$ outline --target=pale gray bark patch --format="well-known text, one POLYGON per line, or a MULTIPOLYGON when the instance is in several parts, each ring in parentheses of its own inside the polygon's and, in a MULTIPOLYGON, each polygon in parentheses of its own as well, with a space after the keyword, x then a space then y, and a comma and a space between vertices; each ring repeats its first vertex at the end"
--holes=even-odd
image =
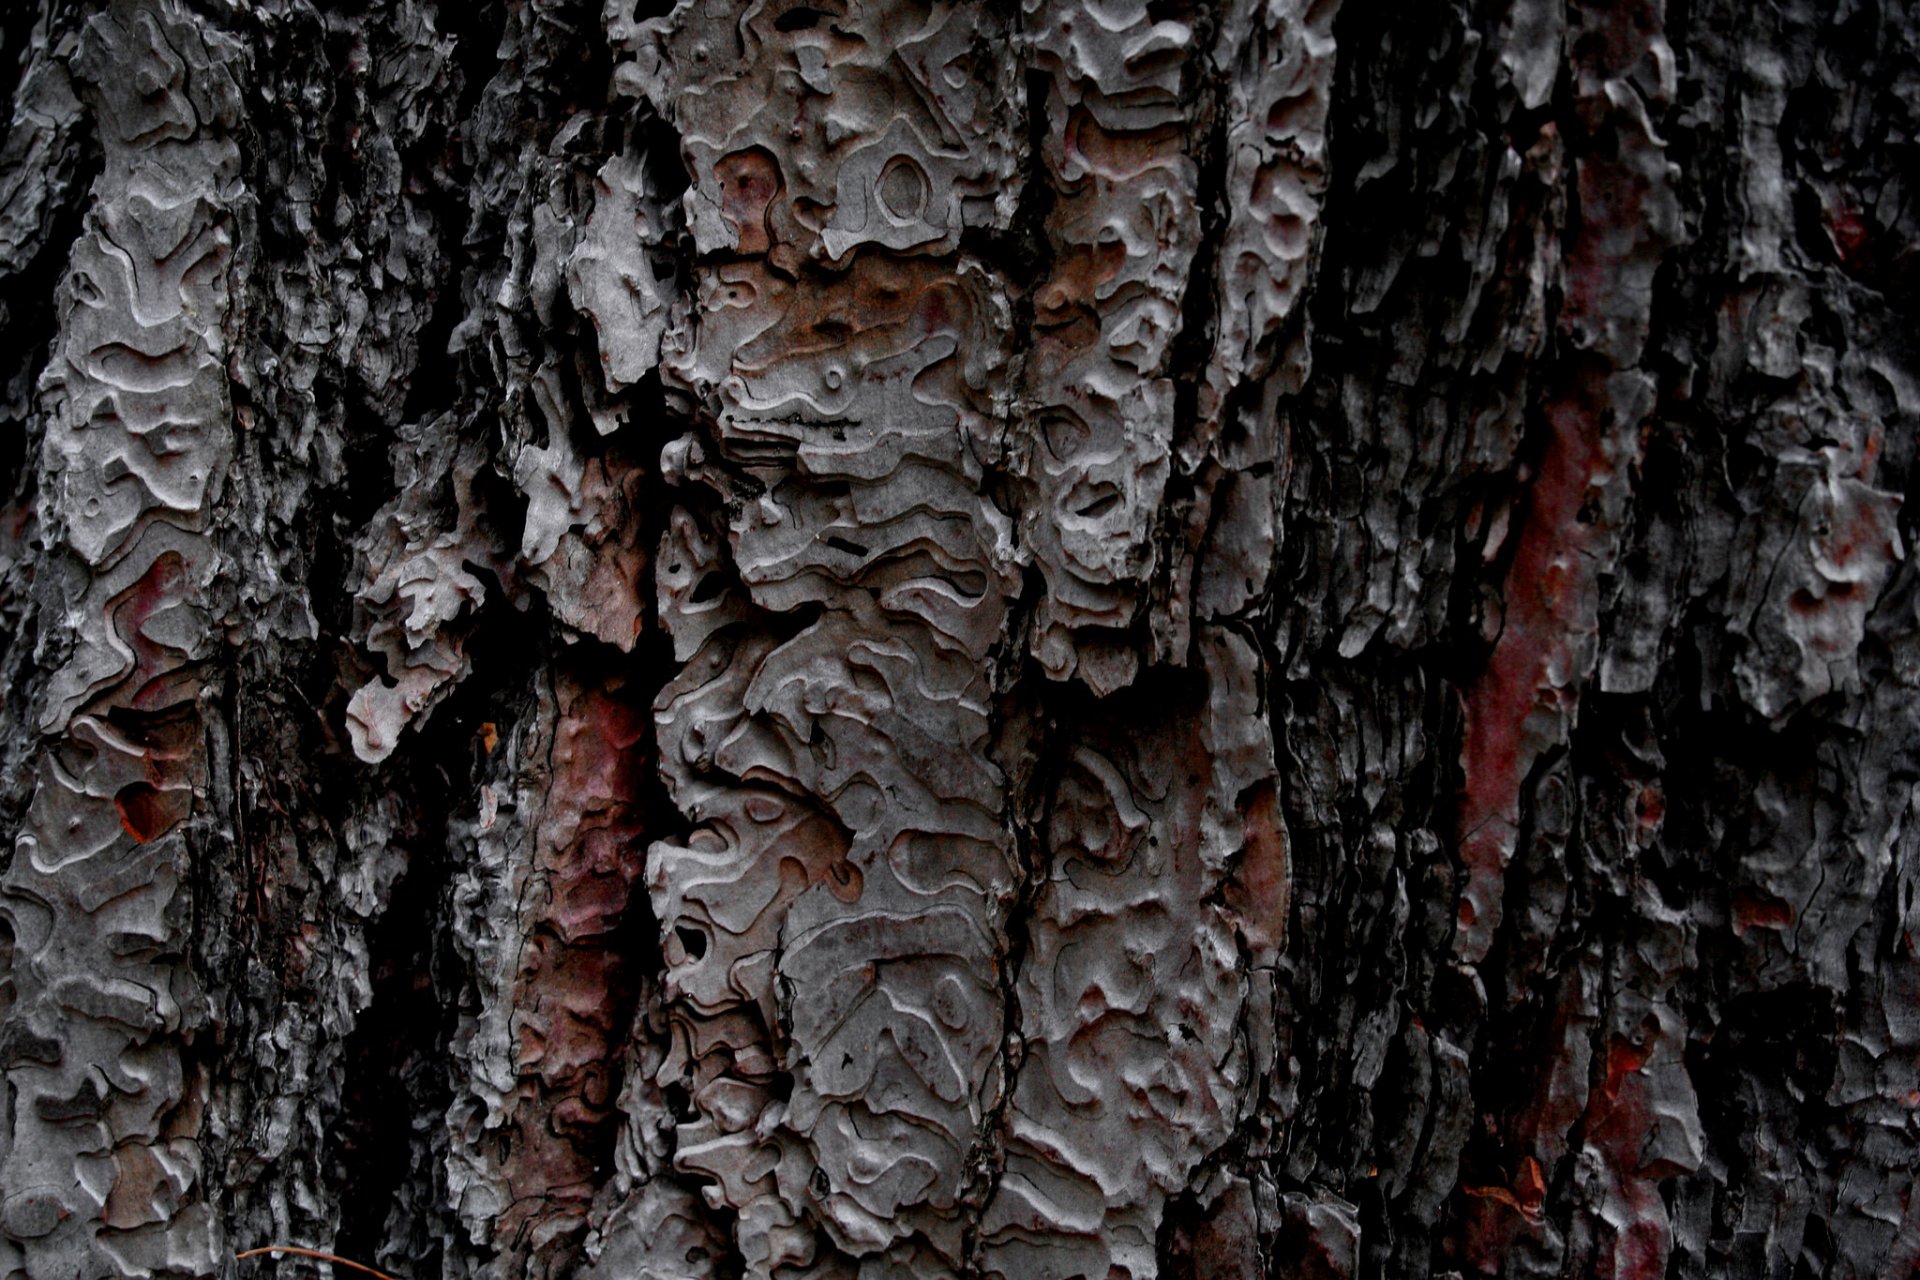
MULTIPOLYGON (((103 163, 57 299, 58 337, 39 391, 43 421, 35 524, 51 551, 35 573, 45 674, 26 731, 36 734, 34 790, 0 888, 10 952, 0 1033, 7 1045, 7 1111, 0 1123, 0 1265, 48 1276, 211 1272, 223 1238, 206 1194, 202 1131, 208 1081, 182 1051, 209 1030, 206 995, 185 958, 195 888, 189 858, 194 829, 218 819, 204 803, 211 760, 200 704, 219 639, 210 610, 219 562, 212 534, 233 446, 229 376, 236 211, 249 197, 239 171, 237 45, 172 10, 119 5, 88 20, 61 52, 96 132, 103 163)), ((50 145, 61 128, 66 91, 40 89, 52 71, 38 67, 26 87, 50 145)), ((58 194, 43 184, 21 212, 58 194)))

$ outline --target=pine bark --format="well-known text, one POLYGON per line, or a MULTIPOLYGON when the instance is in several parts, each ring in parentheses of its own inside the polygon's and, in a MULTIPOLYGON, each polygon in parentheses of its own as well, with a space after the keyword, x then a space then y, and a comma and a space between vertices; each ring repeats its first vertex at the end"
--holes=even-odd
POLYGON ((652 1278, 1909 1277, 1920 1267, 1920 591, 1907 498, 1916 478, 1920 15, 1872 0, 1020 0, 515 0, 38 0, 0 17, 0 615, 0 1277, 310 1275, 314 1262, 233 1256, 275 1242, 335 1252, 398 1275, 652 1278))

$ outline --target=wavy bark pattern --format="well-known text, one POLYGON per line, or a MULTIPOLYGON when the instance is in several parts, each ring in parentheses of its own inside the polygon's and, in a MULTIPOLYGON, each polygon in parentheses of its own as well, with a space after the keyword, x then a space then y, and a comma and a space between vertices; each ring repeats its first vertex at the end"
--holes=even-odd
POLYGON ((1920 612, 1909 509, 1920 393, 1912 330, 1920 21, 1891 5, 1590 0, 515 0, 45 0, 1 12, 0 373, 0 1277, 211 1276, 272 1241, 323 1248, 400 1275, 861 1280, 1326 1276, 1908 1276, 1920 1262, 1920 854, 1915 851, 1920 612))

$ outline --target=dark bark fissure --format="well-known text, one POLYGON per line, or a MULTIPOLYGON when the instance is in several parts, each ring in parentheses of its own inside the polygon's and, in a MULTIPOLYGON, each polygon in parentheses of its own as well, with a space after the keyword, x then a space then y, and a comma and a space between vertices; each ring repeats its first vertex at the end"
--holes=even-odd
MULTIPOLYGON (((22 548, 38 532, 34 511, 40 485, 36 464, 43 434, 33 402, 36 386, 51 357, 49 334, 55 328, 57 289, 66 266, 65 255, 81 232, 86 211, 81 199, 99 174, 98 150, 83 133, 67 138, 65 153, 53 162, 65 173, 49 173, 49 185, 64 183, 59 202, 41 218, 45 231, 31 257, 3 275, 6 299, 0 306, 0 349, 15 353, 0 375, 5 429, 0 431, 0 490, 7 495, 0 516, 7 524, 0 536, 0 548, 22 548)), ((0 660, 0 684, 4 684, 8 725, 30 724, 35 683, 28 670, 41 644, 30 557, 22 555, 12 559, 0 580, 0 626, 11 638, 0 660)), ((0 828, 18 830, 31 794, 29 755, 35 743, 28 734, 8 733, 0 744, 0 828)), ((0 850, 0 869, 14 855, 10 842, 0 850)))

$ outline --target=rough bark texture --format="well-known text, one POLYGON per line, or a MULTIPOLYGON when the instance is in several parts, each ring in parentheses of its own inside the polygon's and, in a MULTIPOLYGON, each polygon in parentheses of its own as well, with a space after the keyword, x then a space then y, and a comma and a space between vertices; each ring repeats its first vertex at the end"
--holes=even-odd
POLYGON ((314 1266, 231 1256, 274 1241, 332 1250, 403 1275, 651 1278, 1912 1277, 1920 1267, 1920 597, 1905 497, 1916 479, 1920 13, 1874 0, 690 0, 22 1, 0 12, 0 332, 0 1276, 199 1276, 314 1266))

